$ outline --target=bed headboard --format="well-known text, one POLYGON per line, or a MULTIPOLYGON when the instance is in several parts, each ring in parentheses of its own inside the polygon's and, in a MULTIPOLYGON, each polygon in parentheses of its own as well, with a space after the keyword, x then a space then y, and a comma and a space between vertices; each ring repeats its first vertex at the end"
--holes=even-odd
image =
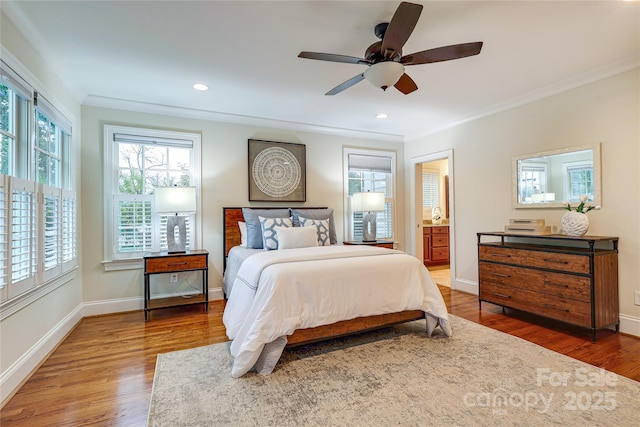
MULTIPOLYGON (((223 207, 223 238, 224 264, 226 268, 226 258, 231 248, 235 246, 240 245, 241 241, 240 231, 238 225, 238 221, 244 221, 242 210, 242 207, 223 207)), ((318 207, 296 206, 291 209, 326 209, 326 207, 318 207)), ((288 208, 285 206, 280 206, 276 207, 253 207, 259 209, 281 209, 288 208)))

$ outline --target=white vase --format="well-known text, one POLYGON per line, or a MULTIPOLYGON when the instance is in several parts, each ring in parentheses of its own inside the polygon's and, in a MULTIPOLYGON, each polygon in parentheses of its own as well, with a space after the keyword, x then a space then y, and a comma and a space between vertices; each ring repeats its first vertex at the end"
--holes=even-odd
POLYGON ((588 216, 584 213, 577 212, 573 211, 567 211, 563 216, 561 222, 562 229, 567 236, 581 236, 585 235, 589 227, 589 221, 588 216))

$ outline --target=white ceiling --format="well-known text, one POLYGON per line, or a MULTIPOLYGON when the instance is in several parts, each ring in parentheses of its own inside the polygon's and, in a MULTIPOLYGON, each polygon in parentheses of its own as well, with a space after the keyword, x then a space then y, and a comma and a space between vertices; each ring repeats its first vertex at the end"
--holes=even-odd
POLYGON ((426 1, 416 28, 402 51, 406 54, 450 44, 484 41, 480 55, 452 61, 406 67, 420 90, 405 96, 393 88, 384 92, 365 81, 335 96, 324 96, 328 90, 365 70, 366 66, 300 59, 296 56, 302 50, 341 54, 362 57, 366 48, 376 40, 372 29, 377 23, 389 21, 400 2, 394 1, 94 1, 2 1, 4 11, 11 20, 25 30, 25 34, 84 104, 111 106, 222 120, 394 140, 406 140, 636 67, 640 62, 640 3, 618 1, 426 1), (190 86, 199 81, 210 86, 209 92, 197 92, 190 86), (390 116, 384 120, 374 118, 381 111, 390 116))

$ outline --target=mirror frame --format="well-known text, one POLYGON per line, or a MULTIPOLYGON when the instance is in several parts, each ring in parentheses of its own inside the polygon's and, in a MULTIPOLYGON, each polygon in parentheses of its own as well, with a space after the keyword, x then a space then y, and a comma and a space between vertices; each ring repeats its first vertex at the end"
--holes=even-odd
MULTIPOLYGON (((566 208, 566 202, 562 201, 554 202, 532 203, 519 203, 518 196, 518 162, 523 160, 588 150, 593 150, 594 186, 594 200, 588 203, 594 205, 599 209, 601 205, 601 160, 600 143, 586 145, 535 153, 513 157, 512 166, 512 198, 513 208, 518 209, 545 208, 566 208)), ((574 207, 580 203, 572 202, 570 206, 574 207)))

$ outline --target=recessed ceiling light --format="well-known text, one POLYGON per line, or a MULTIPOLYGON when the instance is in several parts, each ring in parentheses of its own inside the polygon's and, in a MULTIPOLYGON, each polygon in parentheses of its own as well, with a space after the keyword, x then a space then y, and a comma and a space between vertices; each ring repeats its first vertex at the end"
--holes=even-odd
POLYGON ((207 85, 201 83, 197 83, 193 85, 193 87, 194 89, 200 91, 206 91, 209 89, 207 85))
POLYGON ((384 119, 388 117, 388 115, 384 113, 381 113, 376 115, 376 118, 380 119, 384 119))

